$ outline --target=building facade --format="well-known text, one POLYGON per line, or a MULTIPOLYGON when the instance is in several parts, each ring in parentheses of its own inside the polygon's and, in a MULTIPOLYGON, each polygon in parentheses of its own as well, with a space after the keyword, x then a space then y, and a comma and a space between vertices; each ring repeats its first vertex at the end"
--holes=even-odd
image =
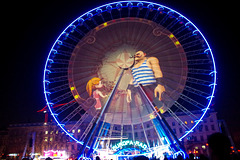
MULTIPOLYGON (((76 158, 79 150, 81 146, 74 141, 70 138, 53 122, 45 124, 41 123, 15 124, 10 125, 7 132, 1 132, 0 145, 0 149, 1 155, 7 155, 9 159, 21 159, 23 154, 29 156, 34 151, 36 157, 43 157, 45 151, 53 150, 56 151, 65 151, 67 156, 67 157, 76 158)), ((207 146, 208 148, 207 140, 208 136, 216 132, 220 131, 218 126, 217 113, 215 112, 209 112, 203 119, 197 127, 187 136, 182 141, 188 153, 192 153, 197 156, 201 154, 207 154, 207 146)), ((175 121, 172 117, 166 117, 166 119, 176 136, 179 137, 182 135, 185 130, 182 126, 175 121)), ((195 123, 189 116, 178 114, 179 118, 184 122, 187 127, 191 128, 195 123)), ((147 136, 152 137, 156 137, 156 133, 150 131, 154 128, 146 123, 146 132, 147 136)), ((80 138, 81 134, 81 128, 76 130, 69 130, 76 138, 80 138)), ((144 136, 139 127, 139 132, 134 133, 134 136, 140 139, 144 136)), ((126 136, 131 137, 131 128, 124 127, 127 132, 124 133, 129 133, 129 136, 127 134, 126 136)), ((65 128, 72 128, 71 124, 65 128)), ((84 129, 87 124, 82 124, 84 129)), ((115 129, 118 130, 118 128, 115 129)))

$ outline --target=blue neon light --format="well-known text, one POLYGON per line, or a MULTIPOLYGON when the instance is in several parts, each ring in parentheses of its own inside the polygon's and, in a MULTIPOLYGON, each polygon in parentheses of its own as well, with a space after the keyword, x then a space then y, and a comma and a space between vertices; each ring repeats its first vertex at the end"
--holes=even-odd
POLYGON ((178 156, 179 155, 183 156, 184 159, 186 159, 186 155, 183 151, 179 151, 173 154, 173 159, 176 159, 178 156))
POLYGON ((162 11, 166 9, 169 10, 169 14, 174 14, 174 13, 179 15, 178 19, 179 18, 187 20, 186 27, 190 27, 191 26, 195 28, 193 32, 201 35, 207 45, 207 53, 210 53, 213 64, 213 71, 208 75, 212 75, 214 78, 213 82, 214 81, 211 85, 212 89, 212 93, 211 94, 208 98, 208 103, 206 107, 203 111, 202 115, 199 120, 195 121, 196 122, 194 126, 188 131, 179 139, 180 141, 190 133, 192 132, 195 127, 199 124, 209 108, 214 96, 213 96, 215 91, 216 83, 216 67, 214 57, 212 53, 212 51, 206 39, 199 29, 188 19, 184 16, 178 12, 168 7, 153 2, 143 1, 118 1, 120 2, 115 2, 102 5, 91 10, 83 14, 66 27, 58 37, 54 43, 48 55, 46 63, 44 69, 43 80, 43 84, 45 99, 50 112, 56 122, 61 129, 69 136, 75 141, 78 143, 82 144, 84 143, 78 140, 65 129, 63 124, 60 124, 58 119, 53 112, 51 106, 53 105, 48 99, 48 94, 50 94, 51 93, 47 91, 47 86, 50 82, 47 79, 47 75, 51 73, 51 71, 48 67, 48 61, 52 62, 50 57, 52 53, 57 55, 57 51, 53 48, 57 45, 61 45, 63 44, 61 40, 64 35, 65 38, 67 31, 69 28, 71 33, 76 27, 77 22, 78 24, 83 25, 84 21, 92 16, 101 14, 101 13, 106 11, 110 11, 114 9, 120 9, 118 8, 128 7, 129 9, 133 7, 137 7, 141 8, 142 7, 154 9, 160 11, 162 11), (84 19, 86 16, 85 20, 84 19))

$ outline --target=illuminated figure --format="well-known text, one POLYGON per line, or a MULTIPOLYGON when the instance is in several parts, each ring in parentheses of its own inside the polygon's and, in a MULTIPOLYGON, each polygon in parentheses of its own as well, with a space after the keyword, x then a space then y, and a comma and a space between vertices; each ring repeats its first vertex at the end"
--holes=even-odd
POLYGON ((96 99, 96 103, 95 108, 98 110, 102 108, 101 102, 100 101, 100 97, 105 98, 107 97, 107 95, 103 95, 103 94, 99 89, 103 87, 103 83, 102 85, 101 80, 102 79, 95 77, 91 79, 90 79, 87 84, 86 87, 87 93, 88 91, 89 96, 94 96, 92 97, 96 99))
POLYGON ((162 94, 165 90, 165 88, 162 81, 163 76, 162 72, 160 68, 158 59, 155 57, 146 57, 146 53, 142 51, 137 51, 134 56, 135 58, 135 64, 131 70, 132 70, 132 75, 133 77, 130 82, 127 89, 127 101, 129 104, 132 100, 132 96, 135 94, 131 92, 140 85, 142 86, 149 99, 153 102, 159 107, 161 107, 159 101, 163 100, 162 99, 162 94))

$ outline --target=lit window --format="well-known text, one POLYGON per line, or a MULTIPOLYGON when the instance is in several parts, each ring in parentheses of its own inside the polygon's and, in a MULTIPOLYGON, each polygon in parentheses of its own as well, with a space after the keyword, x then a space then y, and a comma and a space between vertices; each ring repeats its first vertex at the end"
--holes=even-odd
POLYGON ((48 137, 44 137, 44 141, 47 142, 48 141, 48 137))
POLYGON ((75 133, 75 130, 72 130, 72 133, 75 133))
POLYGON ((82 130, 78 129, 78 133, 80 133, 80 131, 82 130))
POLYGON ((51 137, 50 140, 51 141, 54 139, 51 137))
POLYGON ((183 122, 186 124, 187 124, 187 121, 183 122))
POLYGON ((191 123, 194 123, 194 121, 191 121, 191 123))
POLYGON ((58 130, 57 129, 56 134, 58 134, 58 130))
POLYGON ((48 131, 45 131, 45 134, 48 134, 48 131))

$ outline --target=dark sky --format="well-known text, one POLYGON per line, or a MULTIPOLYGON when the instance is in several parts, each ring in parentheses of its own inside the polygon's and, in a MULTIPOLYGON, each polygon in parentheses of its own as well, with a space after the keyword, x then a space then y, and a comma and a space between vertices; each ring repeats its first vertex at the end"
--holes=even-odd
MULTIPOLYGON (((44 120, 43 114, 35 112, 45 106, 42 81, 44 66, 49 50, 56 39, 65 27, 82 14, 93 8, 111 1, 109 0, 97 0, 75 1, 67 0, 63 1, 57 0, 46 1, 40 0, 34 1, 17 1, 17 3, 10 1, 5 5, 7 12, 1 14, 1 36, 2 40, 1 45, 2 50, 1 55, 2 82, 1 93, 0 128, 2 128, 10 123, 36 122, 40 122, 44 120)), ((232 3, 229 1, 214 1, 218 3, 207 0, 165 0, 159 1, 155 0, 155 2, 165 5, 181 13, 193 22, 201 31, 205 36, 209 43, 214 53, 218 75, 217 88, 214 108, 218 113, 219 119, 225 119, 231 131, 240 130, 239 121, 240 123, 240 116, 239 93, 240 89, 239 84, 240 80, 239 72, 240 66, 239 52, 240 40, 239 21, 237 3, 232 3)))

